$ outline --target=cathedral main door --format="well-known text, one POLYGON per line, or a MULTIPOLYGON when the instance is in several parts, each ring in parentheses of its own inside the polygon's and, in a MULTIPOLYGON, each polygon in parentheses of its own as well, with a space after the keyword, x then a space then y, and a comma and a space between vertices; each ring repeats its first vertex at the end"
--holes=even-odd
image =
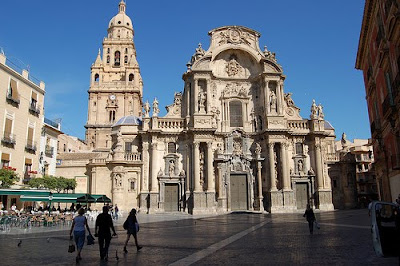
POLYGON ((307 183, 296 183, 296 195, 297 209, 306 209, 306 206, 308 202, 308 193, 307 189, 308 185, 307 183))
POLYGON ((247 175, 243 174, 236 174, 230 176, 230 188, 231 206, 231 210, 234 211, 243 210, 247 210, 248 208, 248 196, 247 179, 247 175))
POLYGON ((174 212, 180 210, 178 209, 178 205, 179 193, 178 184, 165 184, 164 207, 165 212, 174 212))

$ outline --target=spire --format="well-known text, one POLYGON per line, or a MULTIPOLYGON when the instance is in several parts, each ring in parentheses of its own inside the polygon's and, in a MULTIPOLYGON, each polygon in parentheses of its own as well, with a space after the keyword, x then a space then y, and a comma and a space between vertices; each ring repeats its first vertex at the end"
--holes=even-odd
POLYGON ((120 4, 119 2, 119 13, 125 13, 126 7, 126 2, 125 4, 124 0, 121 0, 120 4))
POLYGON ((102 63, 101 58, 100 52, 100 48, 99 48, 97 57, 95 63, 96 65, 100 65, 102 63))

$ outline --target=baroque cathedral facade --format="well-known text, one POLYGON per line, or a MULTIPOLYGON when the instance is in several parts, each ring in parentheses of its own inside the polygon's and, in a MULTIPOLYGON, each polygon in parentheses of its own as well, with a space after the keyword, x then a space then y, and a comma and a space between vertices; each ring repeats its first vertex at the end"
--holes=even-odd
POLYGON ((161 117, 157 99, 152 102, 143 103, 143 85, 133 39, 134 33, 131 20, 126 14, 126 4, 121 0, 118 14, 111 19, 103 46, 91 68, 86 139, 91 151, 82 174, 87 176, 88 193, 105 194, 122 209, 128 210, 135 207, 148 212, 164 212, 209 213, 237 211, 250 211, 291 212, 305 208, 308 203, 321 210, 333 210, 331 182, 328 172, 329 165, 335 160, 335 130, 324 118, 322 106, 312 103, 310 119, 302 119, 290 93, 284 93, 285 76, 273 53, 259 48, 259 32, 240 26, 226 26, 210 30, 210 47, 206 50, 199 44, 183 75, 184 90, 174 94, 165 116, 161 117))

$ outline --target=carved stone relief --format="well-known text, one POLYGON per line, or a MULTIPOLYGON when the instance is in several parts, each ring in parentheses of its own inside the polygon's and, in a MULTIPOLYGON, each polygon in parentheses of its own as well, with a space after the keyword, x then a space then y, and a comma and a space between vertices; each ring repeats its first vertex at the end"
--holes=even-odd
POLYGON ((243 85, 239 83, 228 83, 223 91, 223 93, 222 94, 224 98, 235 97, 248 98, 248 89, 243 85))

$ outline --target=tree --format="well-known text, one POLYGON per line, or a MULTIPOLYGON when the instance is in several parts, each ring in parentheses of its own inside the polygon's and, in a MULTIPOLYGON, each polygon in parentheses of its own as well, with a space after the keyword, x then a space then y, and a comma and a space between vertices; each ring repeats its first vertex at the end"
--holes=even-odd
POLYGON ((77 184, 77 183, 75 179, 66 179, 66 184, 67 184, 65 189, 67 190, 68 193, 68 190, 74 190, 76 188, 77 184))
POLYGON ((29 187, 34 188, 38 188, 36 189, 43 188, 44 188, 44 182, 43 178, 33 178, 29 180, 28 185, 29 187))
POLYGON ((9 188, 19 180, 19 178, 18 174, 14 171, 7 169, 0 169, 0 188, 9 188))
POLYGON ((57 177, 55 178, 56 182, 55 183, 56 187, 55 185, 55 191, 56 189, 57 193, 59 193, 67 188, 68 184, 67 179, 63 177, 57 177))
POLYGON ((57 186, 57 179, 53 176, 43 176, 44 186, 46 188, 50 190, 56 190, 57 186))

